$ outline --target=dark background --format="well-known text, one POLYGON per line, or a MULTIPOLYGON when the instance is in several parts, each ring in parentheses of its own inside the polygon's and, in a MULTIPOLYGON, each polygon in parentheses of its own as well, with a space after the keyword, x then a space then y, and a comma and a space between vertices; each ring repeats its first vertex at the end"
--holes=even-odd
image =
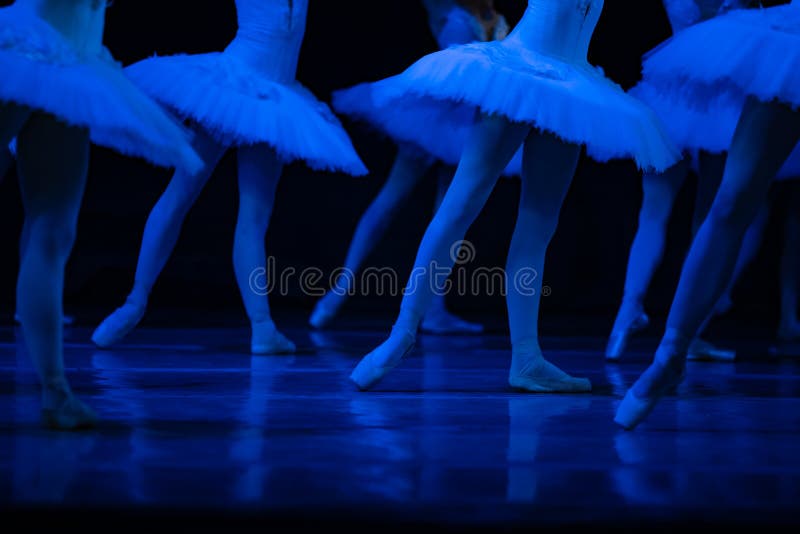
MULTIPOLYGON (((635 229, 641 195, 640 177, 631 163, 600 165, 583 157, 562 213, 561 224, 549 252, 545 283, 553 292, 543 302, 543 312, 549 316, 596 317, 604 327, 609 326, 621 296, 628 251, 635 229)), ((171 175, 168 171, 94 147, 78 240, 68 270, 66 305, 83 323, 92 324, 123 301, 132 281, 142 229, 148 213, 171 175)), ((305 41, 300 60, 298 78, 323 100, 328 100, 332 90, 398 73, 421 55, 436 50, 420 3, 412 0, 311 0, 305 41)), ((358 219, 383 182, 394 157, 394 146, 345 121, 371 175, 365 178, 312 172, 298 163, 285 169, 267 242, 268 254, 275 256, 279 267, 320 267, 328 272, 341 264, 358 219)), ((179 246, 152 294, 151 307, 177 323, 191 316, 173 311, 207 310, 204 317, 244 319, 230 261, 236 206, 235 158, 232 150, 223 160, 185 224, 179 246)), ((115 1, 107 12, 106 43, 117 59, 126 65, 155 53, 220 51, 236 33, 236 21, 233 1, 161 0, 115 1)), ((592 43, 590 60, 626 89, 638 81, 641 55, 670 35, 668 21, 659 0, 608 0, 592 43)), ((731 318, 769 327, 775 322, 777 307, 777 262, 785 205, 777 201, 760 255, 744 276, 735 294, 737 305, 731 318)), ((513 180, 501 180, 486 208, 468 235, 479 253, 472 266, 503 266, 515 219, 518 184, 513 180)), ((435 182, 431 179, 421 186, 371 258, 371 265, 396 267, 406 274, 411 268, 417 246, 431 214, 435 182)), ((684 187, 672 219, 666 258, 651 288, 647 309, 657 317, 666 313, 688 243, 695 177, 691 177, 684 187)), ((15 175, 11 173, 0 185, 0 309, 7 318, 14 307, 14 285, 18 259, 16 248, 22 217, 15 175)), ((451 299, 451 307, 464 313, 489 317, 501 326, 505 312, 503 299, 498 295, 451 299)), ((352 314, 395 311, 397 297, 355 297, 347 309, 352 314)), ((271 297, 275 309, 305 314, 314 301, 296 290, 292 295, 271 297)), ((513 24, 524 12, 524 1, 497 2, 513 24)))

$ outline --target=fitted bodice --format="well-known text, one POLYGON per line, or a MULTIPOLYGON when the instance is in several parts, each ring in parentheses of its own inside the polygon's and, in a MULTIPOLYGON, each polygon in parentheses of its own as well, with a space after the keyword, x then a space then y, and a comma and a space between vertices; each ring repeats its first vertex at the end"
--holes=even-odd
POLYGON ((101 52, 104 28, 106 0, 17 0, 15 6, 25 10, 30 10, 57 30, 74 48, 79 54, 96 55, 101 52))
POLYGON ((277 81, 290 81, 295 79, 298 59, 304 36, 308 4, 308 0, 236 0, 236 6, 239 29, 235 38, 226 49, 226 54, 230 54, 277 81))
POLYGON ((514 40, 523 46, 536 52, 556 57, 565 61, 583 63, 587 61, 588 48, 595 28, 603 8, 603 0, 529 0, 527 9, 522 19, 509 36, 508 40, 514 40))

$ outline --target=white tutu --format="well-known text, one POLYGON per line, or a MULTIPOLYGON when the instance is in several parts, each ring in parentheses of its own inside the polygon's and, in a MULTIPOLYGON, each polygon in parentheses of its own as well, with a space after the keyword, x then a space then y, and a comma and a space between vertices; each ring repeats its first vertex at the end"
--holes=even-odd
POLYGON ((730 93, 734 98, 738 95, 752 95, 763 101, 777 100, 800 107, 800 1, 793 4, 763 9, 738 10, 693 26, 679 33, 649 54, 644 63, 644 79, 666 94, 678 94, 693 106, 703 109, 721 92, 730 93))
MULTIPOLYGON (((588 155, 600 161, 621 158, 633 158, 641 168, 664 170, 676 162, 680 157, 652 110, 603 76, 599 70, 589 65, 585 60, 589 41, 602 7, 601 0, 530 0, 526 13, 511 35, 502 41, 457 46, 426 56, 376 91, 375 98, 381 105, 407 107, 430 99, 463 103, 473 111, 500 115, 514 122, 521 122, 554 134, 568 142, 586 146, 588 155)), ((419 124, 421 130, 428 124, 419 124)))
POLYGON ((688 151, 702 150, 713 153, 722 153, 729 149, 743 106, 743 99, 726 93, 720 94, 701 109, 690 105, 683 99, 676 95, 665 94, 649 83, 642 82, 630 90, 629 94, 641 100, 655 111, 673 141, 680 150, 688 151))
POLYGON ((235 145, 270 144, 285 161, 303 160, 313 169, 343 171, 356 176, 368 173, 356 152, 347 134, 328 106, 315 98, 313 94, 297 82, 280 83, 271 79, 228 52, 196 55, 181 55, 150 58, 128 67, 126 71, 139 87, 183 118, 195 121, 224 143, 235 145))
POLYGON ((13 103, 49 113, 68 124, 88 129, 93 142, 131 156, 141 157, 156 164, 196 171, 203 164, 188 143, 189 133, 132 84, 106 51, 100 57, 84 57, 77 54, 69 43, 50 25, 36 16, 32 10, 15 5, 0 9, 0 72, 4 73, 0 88, 0 101, 13 103))
MULTIPOLYGON (((395 82, 395 77, 373 83, 364 83, 351 88, 335 92, 333 96, 333 105, 336 111, 362 122, 401 145, 410 146, 423 154, 454 166, 459 163, 469 130, 475 122, 475 108, 452 101, 421 98, 381 104, 374 97, 374 93, 395 82)), ((521 171, 521 152, 518 152, 505 170, 504 175, 519 175, 521 171)))

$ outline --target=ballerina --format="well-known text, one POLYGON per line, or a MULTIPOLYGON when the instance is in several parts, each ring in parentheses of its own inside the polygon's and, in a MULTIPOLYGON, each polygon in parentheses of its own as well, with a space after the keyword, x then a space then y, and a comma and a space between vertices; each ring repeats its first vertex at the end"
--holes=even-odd
POLYGON ((357 176, 367 172, 340 123, 327 106, 319 101, 295 79, 298 58, 304 35, 308 2, 304 0, 236 0, 239 29, 236 37, 223 52, 197 55, 181 55, 147 59, 128 68, 129 76, 149 94, 180 116, 192 122, 196 138, 195 147, 206 165, 197 173, 177 172, 153 209, 146 224, 133 286, 124 305, 111 314, 94 332, 92 339, 101 349, 113 346, 133 330, 143 317, 152 288, 176 244, 182 223, 225 151, 234 146, 238 155, 239 209, 233 248, 233 260, 237 282, 252 329, 251 350, 253 354, 278 354, 295 352, 295 344, 279 332, 272 318, 267 296, 251 290, 251 276, 260 269, 266 273, 266 254, 264 244, 277 186, 284 163, 302 159, 313 169, 343 171, 357 176))
POLYGON ((5 76, 0 88, 0 146, 6 147, 16 137, 20 187, 25 210, 21 264, 17 284, 17 304, 27 349, 35 365, 42 387, 42 422, 51 428, 68 430, 93 426, 98 420, 93 410, 74 396, 66 377, 63 358, 63 283, 65 266, 75 239, 78 214, 86 181, 90 140, 128 155, 140 156, 160 165, 197 169, 202 163, 189 145, 187 132, 130 83, 102 45, 106 4, 97 0, 19 0, 12 6, 0 9, 0 68, 5 76))
POLYGON ((683 380, 689 343, 723 292, 732 272, 744 233, 762 206, 772 181, 800 139, 800 27, 800 0, 793 0, 791 4, 764 9, 735 11, 684 30, 648 58, 644 66, 644 78, 667 94, 674 94, 701 108, 715 95, 721 92, 745 95, 746 99, 729 151, 722 181, 707 217, 697 234, 686 259, 667 321, 667 328, 650 366, 629 390, 617 410, 615 421, 626 429, 633 429, 651 412, 661 398, 683 380))
MULTIPOLYGON (((356 273, 360 270, 384 234, 394 216, 437 161, 444 161, 447 168, 437 169, 437 189, 434 207, 436 211, 452 178, 452 166, 457 163, 463 143, 463 135, 454 134, 454 123, 460 119, 465 123, 472 121, 473 115, 468 112, 459 112, 451 106, 439 105, 433 109, 427 107, 398 109, 392 106, 377 106, 372 96, 373 84, 366 83, 335 93, 333 102, 335 110, 366 123, 398 143, 398 151, 393 166, 383 187, 360 219, 348 251, 341 274, 335 279, 333 288, 316 304, 309 322, 315 328, 326 328, 337 315, 353 291, 356 273), (424 133, 419 127, 420 123, 426 125, 424 133), (448 112, 456 115, 442 119, 448 112)), ((429 23, 440 48, 473 42, 502 39, 508 34, 508 25, 504 17, 495 11, 493 0, 425 0, 429 23)), ((483 331, 483 325, 467 322, 448 312, 443 294, 435 297, 421 324, 421 331, 437 334, 479 333, 483 331)))
POLYGON ((589 392, 590 380, 570 376, 544 359, 538 340, 538 317, 545 252, 557 225, 560 208, 573 177, 583 145, 594 159, 633 158, 640 167, 661 171, 673 165, 681 156, 660 126, 655 113, 610 81, 587 61, 588 46, 603 7, 602 0, 529 0, 527 10, 517 27, 502 41, 452 47, 425 57, 380 88, 379 101, 390 102, 421 99, 461 102, 480 114, 469 134, 455 177, 423 239, 399 314, 389 338, 360 362, 349 378, 362 390, 374 386, 412 350, 420 321, 438 288, 435 281, 442 269, 452 267, 451 246, 461 240, 488 198, 500 174, 519 147, 523 147, 522 185, 516 226, 508 256, 506 273, 507 297, 512 349, 509 383, 513 388, 531 392, 589 392))
MULTIPOLYGON (((624 352, 631 336, 649 325, 649 319, 644 310, 644 303, 648 288, 664 255, 668 222, 676 199, 693 163, 698 175, 697 192, 692 222, 692 236, 705 218, 722 176, 726 152, 730 144, 742 104, 741 97, 722 94, 709 109, 699 110, 690 108, 681 102, 666 98, 651 84, 643 82, 629 92, 646 103, 657 112, 675 142, 688 156, 663 173, 644 173, 642 179, 643 197, 638 226, 630 251, 623 298, 610 335, 605 355, 608 360, 618 360, 624 352)), ((749 0, 662 0, 674 33, 733 9, 749 7, 749 0)), ((733 284, 755 255, 760 244, 761 225, 755 224, 746 236, 732 280, 711 315, 725 313, 732 305, 730 296, 733 284)), ((735 351, 715 347, 699 335, 690 344, 689 359, 720 361, 732 361, 735 357, 735 351)))

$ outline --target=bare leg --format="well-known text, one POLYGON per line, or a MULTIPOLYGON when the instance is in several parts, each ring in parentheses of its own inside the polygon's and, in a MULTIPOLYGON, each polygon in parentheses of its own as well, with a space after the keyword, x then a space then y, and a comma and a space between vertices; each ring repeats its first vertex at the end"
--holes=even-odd
MULTIPOLYGON (((424 317, 420 327, 421 331, 430 334, 444 335, 457 334, 477 334, 483 332, 483 325, 466 321, 448 312, 445 294, 439 294, 434 297, 430 308, 424 317)), ((453 175, 453 169, 449 166, 443 166, 437 170, 437 186, 434 213, 438 210, 452 181, 453 175)))
POLYGON ((485 204, 499 176, 531 129, 525 125, 512 123, 500 117, 484 117, 473 128, 468 137, 465 149, 453 182, 426 232, 417 255, 415 266, 407 286, 400 313, 388 340, 364 358, 351 375, 351 379, 360 389, 367 389, 376 383, 408 353, 413 346, 420 321, 428 310, 437 292, 442 292, 455 260, 450 255, 453 244, 461 240, 485 204))
POLYGON ((429 168, 429 164, 409 151, 400 147, 394 163, 385 184, 360 219, 348 251, 342 274, 338 276, 332 289, 315 306, 310 319, 310 324, 315 328, 324 328, 329 325, 349 297, 353 294, 356 274, 362 269, 369 256, 382 238, 395 215, 406 202, 429 168))
POLYGON ((18 140, 20 184, 26 213, 25 222, 28 244, 21 262, 17 288, 17 301, 27 348, 36 366, 43 388, 42 410, 44 422, 53 428, 72 429, 95 425, 96 417, 93 411, 75 398, 66 379, 63 358, 63 294, 64 270, 75 240, 78 215, 85 186, 88 166, 89 142, 87 131, 69 127, 49 115, 34 114, 20 133, 18 140))
POLYGON ((184 219, 195 202, 224 152, 225 148, 203 131, 198 129, 195 137, 194 148, 206 164, 197 174, 191 175, 183 171, 176 171, 171 181, 149 215, 145 228, 133 288, 124 305, 111 314, 94 332, 92 339, 100 348, 108 348, 119 342, 136 327, 144 315, 150 293, 159 275, 173 251, 178 239, 184 219))
POLYGON ((667 330, 656 353, 655 361, 629 391, 619 409, 615 421, 627 428, 633 428, 652 410, 659 398, 678 383, 682 378, 689 344, 725 289, 732 274, 744 234, 765 201, 770 184, 800 138, 800 112, 792 111, 790 107, 776 102, 764 103, 750 97, 745 105, 730 150, 723 180, 708 216, 698 232, 685 263, 678 288, 667 323, 667 330))
POLYGON ((644 310, 644 302, 651 282, 662 260, 665 248, 667 229, 675 200, 688 172, 687 161, 682 161, 661 174, 647 173, 642 177, 643 197, 637 231, 632 244, 627 269, 623 299, 610 336, 606 350, 606 359, 615 360, 620 358, 625 350, 631 335, 647 326, 649 321, 644 310))
POLYGON ((267 295, 262 293, 252 285, 254 273, 267 273, 266 251, 264 242, 274 205, 275 194, 283 166, 274 150, 264 144, 238 148, 239 204, 239 209, 233 251, 233 262, 238 285, 252 328, 251 350, 255 354, 270 354, 291 353, 296 350, 296 346, 278 331, 272 319, 267 295))
POLYGON ((506 272, 509 321, 513 353, 509 381, 512 387, 533 392, 584 392, 592 390, 589 380, 571 377, 544 359, 538 340, 538 317, 546 251, 558 224, 560 210, 574 175, 580 153, 580 146, 562 142, 552 135, 533 131, 525 142, 522 183, 518 217, 509 252, 506 272))

